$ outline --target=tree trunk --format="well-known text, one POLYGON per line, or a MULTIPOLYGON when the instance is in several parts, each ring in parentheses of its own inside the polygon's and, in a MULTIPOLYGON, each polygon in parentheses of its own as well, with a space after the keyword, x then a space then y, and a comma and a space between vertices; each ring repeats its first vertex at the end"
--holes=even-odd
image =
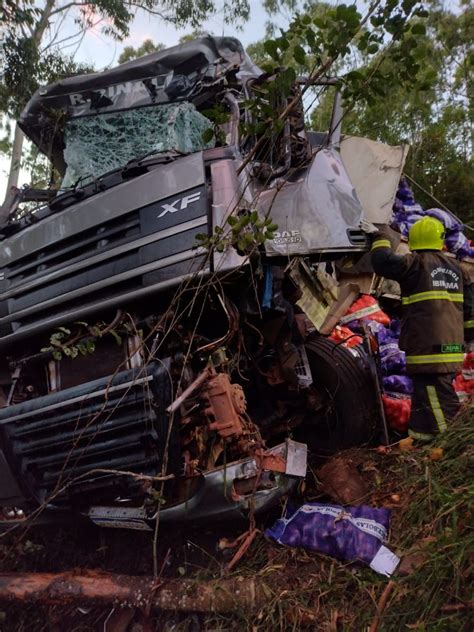
POLYGON ((24 135, 16 122, 15 129, 10 168, 6 192, 6 199, 8 198, 12 187, 17 187, 19 178, 22 151, 24 135))
MULTIPOLYGON (((9 176, 4 204, 5 207, 10 197, 12 187, 18 187, 18 183, 20 171, 22 150, 23 146, 24 134, 16 123, 9 176)), ((57 0, 47 0, 44 8, 32 33, 31 38, 37 47, 39 47, 45 32, 48 27, 51 15, 57 0)))
POLYGON ((51 605, 88 604, 111 605, 188 612, 212 612, 227 613, 243 611, 253 611, 262 606, 265 601, 265 592, 261 580, 257 583, 254 578, 231 578, 214 581, 176 580, 155 580, 151 577, 144 577, 109 574, 95 571, 78 574, 72 572, 56 573, 0 573, 0 602, 34 603, 51 605))

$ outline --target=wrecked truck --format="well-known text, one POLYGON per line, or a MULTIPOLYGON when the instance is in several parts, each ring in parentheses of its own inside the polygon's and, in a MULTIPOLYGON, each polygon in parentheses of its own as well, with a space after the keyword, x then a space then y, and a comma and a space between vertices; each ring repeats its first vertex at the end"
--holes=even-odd
MULTIPOLYGON (((317 331, 337 295, 337 266, 367 250, 366 238, 357 228, 364 212, 339 152, 341 119, 340 98, 336 92, 330 129, 319 132, 307 130, 301 97, 264 152, 257 134, 242 133, 242 125, 253 117, 246 105, 267 77, 252 63, 237 39, 205 37, 99 73, 69 78, 37 90, 22 114, 19 125, 63 179, 58 189, 16 191, 1 229, 0 286, 1 405, 0 502, 10 520, 36 516, 82 515, 103 526, 151 529, 158 512, 162 521, 241 516, 273 505, 305 475, 307 445, 318 455, 368 440, 377 423, 377 404, 365 349, 347 349, 317 331), (230 241, 213 248, 211 239, 239 221, 245 234, 271 217, 270 237, 251 252, 230 241), (217 124, 208 113, 217 107, 221 116, 217 124)), ((288 106, 289 98, 281 96, 280 107, 288 106)), ((302 87, 296 83, 291 99, 302 87)))

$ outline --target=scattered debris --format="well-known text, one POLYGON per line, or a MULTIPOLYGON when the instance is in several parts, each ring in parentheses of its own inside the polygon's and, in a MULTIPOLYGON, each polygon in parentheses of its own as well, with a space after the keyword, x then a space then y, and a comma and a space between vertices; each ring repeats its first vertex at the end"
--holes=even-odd
POLYGON ((344 505, 351 505, 360 502, 366 495, 368 490, 353 461, 342 456, 337 456, 329 459, 322 467, 317 470, 317 475, 321 483, 321 490, 325 493, 333 500, 344 505))
POLYGON ((412 438, 410 436, 403 439, 398 442, 398 446, 401 451, 406 452, 411 451, 415 449, 413 436, 412 438))

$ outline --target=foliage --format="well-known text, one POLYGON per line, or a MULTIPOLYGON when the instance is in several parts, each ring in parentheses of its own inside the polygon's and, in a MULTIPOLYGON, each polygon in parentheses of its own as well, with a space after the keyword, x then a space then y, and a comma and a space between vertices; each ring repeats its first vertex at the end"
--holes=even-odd
MULTIPOLYGON (((416 32, 418 64, 413 70, 413 80, 409 86, 401 80, 390 81, 387 90, 370 103, 358 102, 345 121, 345 131, 350 134, 366 136, 392 144, 408 143, 411 148, 405 169, 408 174, 466 222, 473 221, 474 207, 472 192, 474 182, 473 143, 474 104, 473 100, 474 58, 470 44, 474 39, 474 9, 465 4, 460 12, 454 13, 442 9, 437 1, 433 1, 426 23, 426 33, 416 32)), ((385 54, 384 67, 391 69, 392 78, 400 66, 389 49, 385 54)), ((419 197, 424 206, 437 206, 433 200, 420 193, 419 197)), ((362 60, 369 69, 370 64, 362 60)))
POLYGON ((240 216, 232 215, 227 218, 227 223, 230 230, 220 226, 216 226, 212 235, 200 233, 195 236, 199 246, 209 249, 213 249, 219 252, 224 252, 229 246, 233 246, 242 253, 249 253, 269 239, 273 239, 278 226, 272 222, 271 217, 259 218, 257 211, 247 212, 241 212, 240 216))
POLYGON ((123 50, 118 59, 118 63, 121 64, 129 61, 133 59, 136 59, 149 54, 163 50, 166 46, 164 44, 160 43, 155 44, 151 39, 146 39, 140 46, 135 49, 131 46, 126 46, 123 50))
POLYGON ((63 355, 72 359, 76 358, 80 355, 84 356, 93 354, 95 350, 95 340, 106 335, 112 336, 118 345, 122 345, 122 335, 130 333, 130 326, 126 323, 117 328, 112 327, 104 322, 100 321, 91 326, 84 322, 80 321, 75 323, 76 327, 76 331, 72 332, 68 327, 61 326, 51 334, 48 346, 41 349, 41 353, 50 353, 55 360, 61 360, 63 355))
POLYGON ((200 28, 195 28, 191 33, 181 36, 179 40, 179 44, 184 44, 191 41, 210 35, 211 34, 206 31, 205 31, 200 28))
MULTIPOLYGON (((472 193, 474 174, 472 153, 474 141, 473 132, 474 105, 473 101, 474 61, 472 46, 474 39, 474 10, 469 2, 462 0, 458 11, 449 11, 437 0, 428 0, 423 8, 415 3, 402 3, 411 13, 407 15, 394 3, 385 3, 351 39, 341 34, 339 44, 341 48, 346 37, 347 46, 331 66, 331 74, 340 76, 346 109, 343 125, 343 133, 364 136, 391 144, 409 144, 411 148, 405 169, 420 185, 468 223, 474 220, 474 203, 472 193)), ((277 52, 279 63, 294 68, 295 73, 308 75, 315 67, 316 59, 307 43, 305 30, 291 27, 281 38, 258 42, 248 47, 248 51, 259 65, 268 68, 277 52)), ((345 12, 326 3, 300 2, 296 0, 267 0, 265 6, 272 16, 287 11, 301 10, 300 21, 326 30, 326 38, 331 38, 337 28, 337 12, 345 12)), ((307 90, 306 103, 312 129, 327 130, 332 106, 332 95, 329 90, 320 87, 307 90)), ((432 198, 417 192, 417 198, 426 206, 438 205, 432 198)), ((339 29, 348 32, 341 22, 339 29)), ((272 25, 268 31, 277 32, 272 25)))
MULTIPOLYGON (((128 35, 130 23, 139 9, 178 26, 190 24, 196 28, 210 15, 221 9, 220 4, 209 0, 199 0, 192 2, 188 0, 103 0, 68 2, 64 3, 59 0, 44 0, 40 3, 29 0, 2 0, 0 7, 0 74, 2 78, 0 89, 0 111, 16 118, 30 96, 39 85, 82 71, 81 67, 73 64, 73 59, 63 56, 60 45, 54 43, 65 17, 73 19, 79 34, 99 25, 103 34, 120 40, 128 35)), ((248 19, 249 9, 247 0, 238 0, 224 6, 224 17, 226 21, 248 19)), ((138 50, 139 55, 150 52, 150 46, 156 51, 160 45, 154 45, 148 40, 138 50)), ((134 55, 129 46, 125 55, 134 55)))
MULTIPOLYGON (((346 73, 338 82, 346 102, 352 105, 360 102, 375 103, 378 96, 385 93, 387 81, 402 80, 409 84, 413 72, 419 69, 418 33, 424 32, 423 20, 427 17, 420 3, 414 0, 399 2, 392 0, 386 3, 374 2, 363 17, 354 5, 340 4, 336 7, 325 3, 313 5, 305 13, 295 15, 287 30, 282 29, 279 35, 251 47, 249 51, 270 80, 252 83, 252 96, 243 104, 249 116, 241 126, 241 136, 250 139, 246 162, 256 157, 258 161, 277 143, 287 118, 298 105, 300 94, 295 89, 296 75, 307 72, 307 77, 301 95, 332 74, 356 48, 370 62, 366 71, 354 70, 346 73), (394 65, 382 73, 378 71, 384 47, 390 47, 394 65)), ((240 218, 230 217, 231 233, 227 233, 219 226, 212 236, 200 235, 198 241, 203 245, 221 250, 231 242, 244 252, 267 239, 276 229, 257 226, 248 218, 255 216, 255 221, 259 221, 256 213, 240 218), (250 222, 254 230, 242 233, 241 221, 250 222), (266 232, 255 235, 255 229, 265 228, 266 232)))

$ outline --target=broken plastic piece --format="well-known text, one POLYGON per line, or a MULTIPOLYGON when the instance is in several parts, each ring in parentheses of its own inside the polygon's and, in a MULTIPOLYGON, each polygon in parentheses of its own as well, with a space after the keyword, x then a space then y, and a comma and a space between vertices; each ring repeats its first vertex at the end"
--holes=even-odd
POLYGON ((307 464, 307 445, 287 438, 286 443, 267 450, 259 449, 255 451, 255 459, 258 466, 263 470, 270 470, 275 472, 284 473, 290 476, 294 476, 303 478, 306 476, 307 464))
POLYGON ((397 556, 386 547, 382 545, 377 552, 370 565, 373 570, 388 577, 390 577, 396 569, 400 562, 400 558, 397 556))

